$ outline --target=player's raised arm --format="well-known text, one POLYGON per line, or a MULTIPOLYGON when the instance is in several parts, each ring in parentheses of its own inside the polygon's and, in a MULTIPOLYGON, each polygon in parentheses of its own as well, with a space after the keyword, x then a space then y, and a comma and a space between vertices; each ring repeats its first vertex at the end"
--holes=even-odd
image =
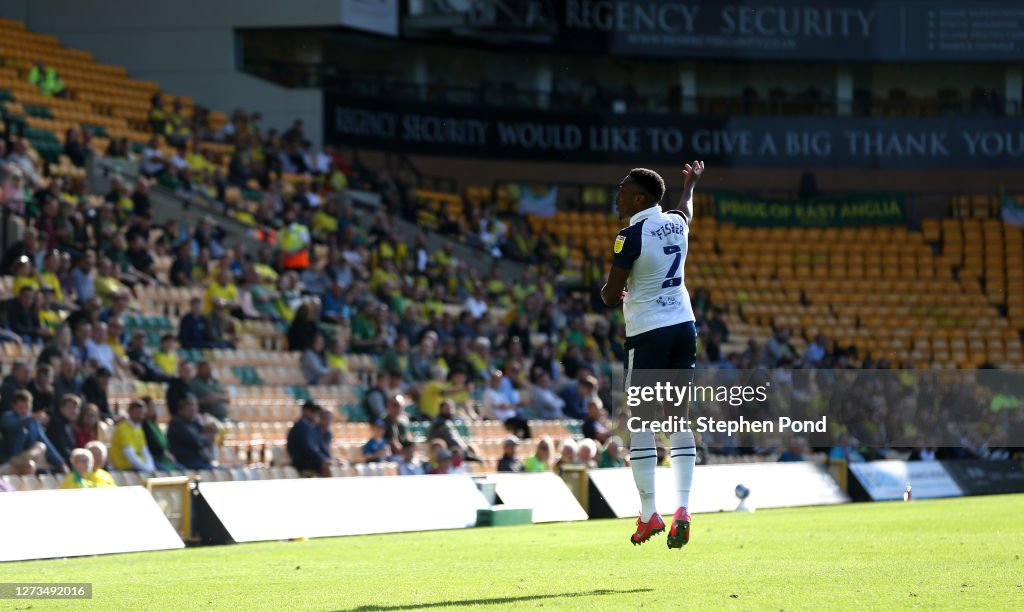
POLYGON ((693 195, 694 189, 704 170, 704 163, 699 160, 695 160, 692 164, 688 163, 684 165, 682 172, 684 179, 683 191, 677 204, 675 209, 681 212, 688 226, 693 218, 693 195))

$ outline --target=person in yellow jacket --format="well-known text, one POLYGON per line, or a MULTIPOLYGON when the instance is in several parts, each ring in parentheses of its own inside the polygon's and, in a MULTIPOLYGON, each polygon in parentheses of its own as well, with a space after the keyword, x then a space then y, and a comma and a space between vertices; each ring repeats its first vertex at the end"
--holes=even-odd
POLYGON ((90 478, 93 471, 94 456, 91 452, 83 448, 73 449, 70 455, 71 469, 60 486, 61 489, 94 488, 95 486, 90 478))

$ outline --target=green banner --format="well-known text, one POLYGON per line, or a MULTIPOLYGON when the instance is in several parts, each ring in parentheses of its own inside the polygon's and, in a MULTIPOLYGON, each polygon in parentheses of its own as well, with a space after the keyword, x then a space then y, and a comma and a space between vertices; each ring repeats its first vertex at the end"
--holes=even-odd
POLYGON ((776 227, 826 227, 896 225, 904 223, 906 210, 903 193, 874 193, 798 200, 765 198, 725 192, 713 193, 717 222, 747 226, 776 227))

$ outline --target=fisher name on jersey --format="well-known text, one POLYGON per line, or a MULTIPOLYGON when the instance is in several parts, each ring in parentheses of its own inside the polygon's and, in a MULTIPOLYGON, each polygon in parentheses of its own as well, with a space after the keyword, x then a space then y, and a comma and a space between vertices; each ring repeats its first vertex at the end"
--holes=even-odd
POLYGON ((623 307, 627 338, 655 329, 695 320, 688 293, 683 282, 684 266, 688 248, 688 226, 679 211, 663 212, 657 204, 632 216, 629 226, 619 231, 613 246, 612 264, 619 268, 631 271, 627 283, 627 292, 623 307))

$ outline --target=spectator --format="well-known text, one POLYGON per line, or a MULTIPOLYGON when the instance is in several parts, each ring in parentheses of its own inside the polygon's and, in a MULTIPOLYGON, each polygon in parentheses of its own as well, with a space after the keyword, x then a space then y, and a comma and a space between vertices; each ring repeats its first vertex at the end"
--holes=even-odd
POLYGON ((597 446, 594 440, 590 439, 585 439, 580 441, 577 453, 577 463, 589 469, 597 468, 597 463, 595 457, 598 455, 597 446))
POLYGON ((203 313, 208 315, 212 312, 214 300, 222 300, 226 308, 233 309, 238 307, 238 289, 232 279, 230 270, 226 265, 222 265, 216 273, 215 279, 211 281, 207 287, 204 300, 203 313))
POLYGON ((85 401, 96 405, 100 411, 101 416, 105 419, 113 419, 115 416, 112 411, 108 399, 107 391, 111 375, 110 370, 100 367, 94 374, 86 379, 82 385, 82 396, 85 401))
POLYGON ((601 453, 598 468, 626 467, 625 461, 621 454, 622 440, 617 436, 612 436, 607 441, 601 453))
POLYGON ((100 410, 95 404, 87 403, 81 408, 73 430, 75 443, 75 447, 80 448, 87 446, 91 442, 100 440, 100 410))
POLYGON ((81 396, 81 390, 82 382, 78 372, 78 360, 73 354, 67 353, 59 360, 59 368, 57 376, 53 383, 54 393, 55 397, 62 397, 67 394, 81 396))
POLYGON ((101 368, 105 368, 113 373, 119 373, 120 371, 113 349, 108 342, 108 327, 106 323, 99 321, 92 325, 92 333, 90 338, 86 342, 87 358, 95 361, 101 368))
POLYGON ((409 421, 404 412, 404 397, 400 395, 394 395, 387 400, 387 414, 383 420, 384 426, 384 438, 389 444, 393 456, 400 455, 407 444, 412 443, 413 439, 409 431, 409 421))
POLYGON ((518 473, 524 471, 524 467, 516 455, 519 443, 519 439, 514 436, 508 436, 503 443, 503 454, 498 463, 497 472, 511 472, 518 473))
POLYGON ((578 376, 576 380, 571 381, 559 394, 564 403, 564 413, 568 418, 577 419, 585 419, 588 413, 587 405, 596 393, 598 383, 595 377, 588 375, 584 376, 578 376))
POLYGON ((203 424, 197 413, 198 405, 195 396, 189 395, 182 399, 177 411, 169 422, 167 430, 167 438, 168 448, 178 463, 188 469, 197 470, 209 470, 214 468, 208 449, 211 442, 204 432, 203 424))
POLYGON ((182 469, 174 455, 170 452, 168 439, 158 422, 158 413, 156 405, 152 398, 147 396, 141 400, 144 405, 144 417, 143 428, 145 435, 147 447, 157 469, 170 471, 182 469))
POLYGON ((288 351, 304 351, 311 346, 315 338, 320 332, 317 322, 317 314, 315 305, 311 302, 305 302, 295 312, 294 318, 287 331, 288 351))
POLYGON ((5 305, 6 309, 6 319, 11 332, 20 336, 23 341, 30 343, 41 343, 52 335, 50 331, 43 326, 40 321, 38 309, 35 304, 36 296, 36 290, 31 286, 23 286, 18 293, 18 297, 7 300, 5 305))
POLYGON ((550 471, 551 467, 551 441, 547 438, 541 438, 537 443, 536 449, 534 454, 527 458, 523 465, 524 471, 529 472, 543 472, 550 471))
POLYGON ((189 312, 182 318, 179 324, 179 341, 182 348, 190 349, 197 348, 208 348, 211 340, 208 318, 202 314, 202 301, 197 297, 191 299, 189 312))
POLYGON ((77 129, 73 128, 69 128, 66 132, 65 142, 63 151, 75 167, 85 168, 86 157, 89 149, 83 146, 77 129))
POLYGON ((62 489, 93 488, 94 485, 90 477, 94 471, 94 458, 92 453, 88 449, 80 448, 70 452, 69 457, 69 461, 71 468, 60 487, 62 489))
POLYGON ((343 383, 344 377, 342 370, 330 368, 326 362, 324 352, 325 344, 324 335, 318 332, 314 336, 312 344, 303 352, 301 363, 302 372, 309 385, 338 385, 343 383))
POLYGON ((191 243, 186 241, 181 244, 177 249, 177 257, 175 258, 169 271, 169 280, 170 284, 176 287, 193 287, 199 284, 193 277, 193 265, 191 243))
POLYGON ((66 97, 65 85, 54 68, 47 66, 41 61, 37 61, 30 70, 28 76, 28 82, 32 85, 37 86, 44 97, 66 97))
POLYGON ((534 367, 534 385, 533 389, 534 407, 542 419, 558 420, 566 418, 563 411, 566 402, 552 391, 553 384, 550 376, 547 371, 534 367))
POLYGON ((789 341, 790 331, 788 328, 778 328, 766 344, 764 353, 762 356, 762 365, 772 368, 776 367, 783 358, 793 361, 796 357, 796 353, 789 341))
POLYGON ((427 438, 444 440, 448 449, 459 448, 467 459, 473 461, 479 461, 458 431, 453 419, 454 411, 454 401, 447 399, 440 403, 438 416, 433 420, 427 434, 427 438))
POLYGON ((117 486, 112 477, 105 469, 107 462, 107 447, 102 442, 96 441, 91 441, 85 445, 86 450, 89 450, 93 456, 93 472, 88 476, 94 488, 111 487, 117 486))
POLYGON ((159 349, 153 355, 153 360, 156 366, 156 370, 158 374, 166 378, 173 377, 178 371, 179 363, 175 337, 170 334, 165 334, 161 336, 159 349))
POLYGON ((230 397, 219 381, 213 377, 212 366, 208 360, 199 361, 196 375, 189 385, 191 391, 199 401, 199 411, 203 414, 209 415, 222 422, 228 419, 230 397))
POLYGON ((27 258, 30 263, 36 261, 37 255, 42 251, 42 246, 39 242, 39 232, 33 227, 26 227, 23 233, 21 240, 10 246, 4 253, 2 267, 4 275, 13 275, 15 271, 15 266, 23 257, 27 258))
POLYGON ((435 459, 436 464, 429 474, 450 474, 452 466, 453 453, 447 449, 441 449, 437 454, 435 459))
POLYGON ((26 388, 30 377, 28 365, 24 361, 18 360, 13 363, 10 374, 5 377, 2 384, 0 384, 0 415, 11 409, 14 399, 15 394, 19 391, 26 388))
POLYGON ((321 449, 324 455, 328 457, 333 465, 343 465, 348 462, 334 456, 333 434, 332 427, 334 420, 334 413, 330 410, 321 410, 319 414, 318 426, 320 430, 321 438, 321 449))
POLYGON ((61 397, 57 409, 53 414, 47 427, 47 435, 54 447, 64 460, 70 464, 72 450, 78 447, 75 435, 74 424, 78 421, 81 403, 81 399, 75 395, 68 394, 61 397))
POLYGON ((405 476, 416 475, 423 475, 424 471, 423 467, 416 457, 416 446, 414 442, 410 440, 402 443, 401 458, 398 468, 399 475, 405 476))
POLYGON ((804 363, 810 367, 819 367, 828 354, 828 342, 827 337, 823 334, 817 334, 814 340, 808 344, 803 357, 804 363))
POLYGON ((127 418, 120 421, 116 428, 111 442, 110 459, 114 469, 145 472, 152 472, 156 470, 154 462, 147 445, 145 433, 142 425, 144 417, 145 408, 142 402, 133 399, 129 405, 127 418))
POLYGON ((561 444, 561 453, 559 458, 555 465, 555 471, 561 475, 566 466, 575 465, 579 465, 576 458, 578 446, 575 440, 571 438, 565 438, 561 444))
POLYGON ((191 385, 195 376, 192 363, 187 361, 180 362, 178 370, 178 376, 170 381, 165 396, 165 401, 169 414, 174 416, 183 401, 187 396, 192 394, 191 385))
POLYGON ((371 438, 363 445, 362 450, 364 461, 368 462, 377 462, 387 458, 392 454, 389 443, 384 439, 385 426, 383 421, 378 419, 371 423, 371 438))
POLYGON ((71 275, 71 282, 74 292, 78 297, 78 304, 83 305, 96 294, 96 256, 94 252, 90 250, 85 253, 81 258, 71 275))
POLYGON ((791 446, 780 455, 778 461, 781 462, 795 462, 804 461, 804 455, 807 444, 805 439, 801 438, 795 438, 791 446))
POLYGON ((145 332, 140 330, 133 333, 126 351, 126 356, 129 361, 129 371, 135 378, 147 382, 167 382, 171 379, 161 372, 145 345, 146 339, 145 332))
POLYGON ((4 413, 0 419, 0 438, 4 444, 5 457, 14 457, 28 450, 37 443, 42 443, 45 447, 45 456, 52 470, 59 472, 66 472, 68 468, 63 458, 48 437, 39 421, 32 414, 32 395, 26 390, 19 390, 14 395, 11 410, 4 413))
POLYGON ((503 388, 504 376, 500 370, 492 370, 488 386, 483 395, 483 414, 485 418, 497 420, 503 423, 507 429, 521 437, 530 438, 530 431, 528 421, 520 416, 516 404, 519 398, 518 392, 512 387, 508 385, 507 390, 503 388))
POLYGON ((331 459, 323 454, 321 446, 322 440, 320 430, 318 426, 319 414, 323 409, 312 401, 308 401, 303 404, 301 417, 294 423, 287 436, 287 450, 291 458, 292 464, 303 477, 330 476, 331 459))
POLYGON ((375 381, 374 386, 365 393, 363 399, 363 406, 368 419, 371 422, 378 419, 385 419, 387 416, 387 406, 390 387, 388 377, 384 375, 378 375, 375 381))
POLYGON ((592 439, 603 445, 611 435, 611 428, 607 420, 607 415, 600 403, 600 399, 594 398, 588 402, 588 411, 587 416, 582 425, 582 432, 585 438, 592 439))

